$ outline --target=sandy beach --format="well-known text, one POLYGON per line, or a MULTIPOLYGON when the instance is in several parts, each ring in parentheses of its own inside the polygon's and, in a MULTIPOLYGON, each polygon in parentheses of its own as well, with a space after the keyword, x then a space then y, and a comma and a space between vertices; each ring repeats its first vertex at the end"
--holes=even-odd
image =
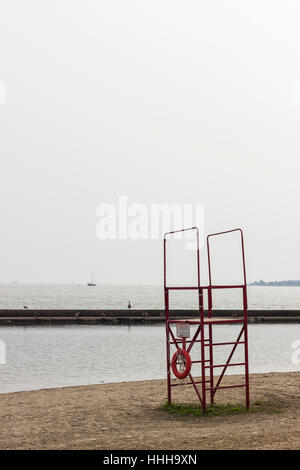
MULTIPOLYGON (((12 393, 0 395, 0 449, 7 449, 252 449, 300 449, 300 371, 289 373, 251 374, 251 401, 262 404, 262 411, 216 416, 185 416, 171 415, 160 408, 166 400, 166 380, 159 380, 136 382, 129 382, 12 393)), ((216 398, 216 403, 244 403, 244 395, 241 389, 221 390, 216 398)), ((174 387, 173 401, 189 403, 197 402, 193 387, 174 387)), ((226 380, 227 384, 238 381, 237 376, 228 376, 226 380)))

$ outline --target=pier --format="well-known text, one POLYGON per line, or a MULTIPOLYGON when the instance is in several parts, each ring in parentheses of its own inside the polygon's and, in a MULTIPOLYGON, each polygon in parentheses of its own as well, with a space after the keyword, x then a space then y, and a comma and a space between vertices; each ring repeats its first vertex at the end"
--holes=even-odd
MULTIPOLYGON (((25 309, 2 309, 0 312, 0 325, 26 325, 61 324, 105 324, 109 325, 122 324, 146 324, 163 323, 165 320, 165 311, 162 309, 132 309, 121 310, 99 309, 25 309)), ((248 323, 300 323, 300 310, 248 310, 248 323)), ((179 309, 171 311, 173 317, 178 319, 199 318, 199 310, 186 310, 179 309)), ((243 314, 241 310, 214 310, 213 313, 215 318, 230 317, 239 317, 243 314)), ((204 316, 208 313, 205 311, 204 316)))

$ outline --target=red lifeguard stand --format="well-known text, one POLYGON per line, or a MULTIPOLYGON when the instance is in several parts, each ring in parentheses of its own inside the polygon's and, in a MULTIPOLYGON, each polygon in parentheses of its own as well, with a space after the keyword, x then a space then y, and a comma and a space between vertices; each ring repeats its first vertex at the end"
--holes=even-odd
POLYGON ((171 393, 172 387, 182 385, 193 385, 202 407, 204 413, 206 412, 207 402, 207 392, 209 392, 210 404, 214 403, 215 394, 219 389, 236 388, 245 388, 246 402, 246 409, 250 408, 249 384, 248 345, 247 320, 247 290, 243 233, 240 228, 207 235, 207 248, 209 284, 202 287, 200 280, 200 265, 199 232, 197 227, 167 232, 164 236, 164 291, 166 326, 167 370, 168 403, 171 404, 171 393), (176 233, 190 231, 196 231, 197 285, 193 286, 167 286, 167 239, 176 233), (240 232, 243 273, 243 283, 235 285, 212 285, 210 239, 228 234, 233 232, 240 232), (198 290, 199 313, 200 319, 177 320, 170 318, 169 301, 169 293, 173 290, 198 290), (241 289, 243 301, 243 315, 239 318, 219 318, 213 317, 213 293, 215 289, 241 289), (213 342, 213 327, 221 324, 231 324, 240 325, 241 329, 236 340, 232 342, 213 342), (226 371, 229 366, 244 366, 244 374, 245 380, 243 384, 231 385, 220 385, 226 371), (232 345, 227 361, 223 364, 215 364, 213 351, 214 347, 232 345), (237 346, 244 344, 244 362, 230 363, 237 346), (200 343, 200 360, 191 360, 189 353, 194 346, 200 343), (189 325, 197 325, 196 331, 192 338, 188 341, 183 330, 185 326, 189 329, 189 325), (188 382, 171 383, 171 369, 178 379, 189 378, 188 382), (207 291, 207 316, 204 316, 204 308, 203 295, 207 291), (215 384, 214 371, 217 367, 222 369, 215 384), (197 365, 200 365, 200 372, 197 366, 196 375, 202 380, 195 380, 193 376, 197 365), (176 351, 171 359, 171 345, 175 345, 176 351), (173 329, 179 326, 182 331, 176 335, 173 329))

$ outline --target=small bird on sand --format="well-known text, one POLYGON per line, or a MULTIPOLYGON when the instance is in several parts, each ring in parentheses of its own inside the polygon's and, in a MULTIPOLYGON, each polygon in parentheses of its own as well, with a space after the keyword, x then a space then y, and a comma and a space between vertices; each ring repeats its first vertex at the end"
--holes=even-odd
POLYGON ((23 305, 24 309, 28 309, 28 307, 24 305, 24 307, 23 305))
POLYGON ((131 309, 131 304, 129 300, 128 303, 128 308, 131 309))

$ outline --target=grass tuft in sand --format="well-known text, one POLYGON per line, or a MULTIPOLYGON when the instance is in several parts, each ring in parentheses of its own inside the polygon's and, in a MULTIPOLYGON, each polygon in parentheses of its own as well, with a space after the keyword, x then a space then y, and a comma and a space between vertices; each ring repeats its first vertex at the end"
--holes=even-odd
POLYGON ((212 404, 207 406, 207 409, 204 415, 201 405, 196 404, 192 403, 170 403, 166 402, 162 407, 163 410, 171 414, 194 416, 214 416, 228 414, 253 413, 258 412, 281 412, 284 410, 278 406, 280 404, 273 402, 269 402, 255 401, 251 406, 248 411, 245 406, 238 403, 236 404, 227 403, 225 404, 212 404))

